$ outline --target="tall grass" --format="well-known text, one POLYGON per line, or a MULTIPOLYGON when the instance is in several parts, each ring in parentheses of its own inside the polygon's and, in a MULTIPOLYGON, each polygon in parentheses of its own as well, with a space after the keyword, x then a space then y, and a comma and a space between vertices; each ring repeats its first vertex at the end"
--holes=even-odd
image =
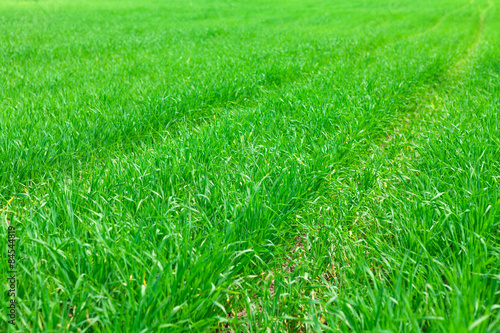
POLYGON ((499 157, 497 15, 486 1, 417 1, 388 5, 384 2, 250 2, 196 1, 188 4, 153 2, 62 2, 7 3, 0 5, 2 50, 0 138, 0 200, 14 199, 2 216, 5 235, 7 223, 18 223, 19 272, 17 327, 11 331, 213 331, 217 330, 252 331, 390 330, 395 331, 495 331, 499 321, 498 226, 500 219, 498 188, 499 157))

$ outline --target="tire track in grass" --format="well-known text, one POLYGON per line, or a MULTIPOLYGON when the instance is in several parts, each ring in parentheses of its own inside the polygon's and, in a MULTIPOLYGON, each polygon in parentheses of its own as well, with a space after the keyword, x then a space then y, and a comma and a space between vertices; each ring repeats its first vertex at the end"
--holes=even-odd
MULTIPOLYGON (((421 93, 420 98, 412 108, 409 118, 403 120, 402 124, 395 124, 393 131, 397 133, 413 132, 412 126, 418 121, 419 113, 427 112, 430 110, 434 113, 438 112, 437 108, 433 107, 436 100, 442 100, 441 96, 445 96, 460 77, 476 54, 484 34, 484 28, 486 24, 486 19, 489 12, 494 6, 493 2, 489 0, 488 4, 485 8, 481 9, 478 16, 479 20, 478 26, 470 38, 469 46, 464 51, 461 56, 448 66, 448 68, 443 77, 421 93)), ((379 195, 384 197, 391 198, 391 184, 386 184, 384 179, 378 179, 378 183, 383 182, 385 186, 379 195)), ((416 143, 411 140, 405 140, 397 145, 402 149, 408 149, 416 143)), ((399 162, 403 163, 415 157, 405 153, 401 150, 399 156, 403 159, 399 162)), ((380 144, 377 148, 381 149, 393 139, 389 136, 387 141, 380 144)), ((332 277, 337 276, 333 266, 332 270, 326 273, 332 277)), ((326 324, 326 322, 320 320, 322 324, 326 324)))
MULTIPOLYGON (((455 61, 448 66, 443 75, 436 83, 425 90, 419 93, 416 99, 415 105, 411 107, 410 116, 414 119, 409 119, 398 124, 394 124, 393 129, 394 132, 402 132, 408 126, 416 120, 417 111, 429 104, 429 94, 433 96, 438 96, 438 90, 446 90, 456 78, 464 68, 471 60, 476 52, 481 40, 488 12, 494 7, 492 2, 488 0, 488 6, 480 11, 479 16, 479 23, 478 27, 471 36, 471 40, 462 56, 458 57, 455 61)), ((296 247, 289 255, 289 258, 295 258, 299 252, 304 252, 304 245, 306 242, 306 236, 298 237, 296 247)), ((283 271, 291 273, 295 270, 296 265, 300 263, 301 259, 297 258, 294 264, 286 265, 282 266, 283 271)), ((275 275, 268 275, 266 279, 268 279, 268 284, 271 289, 271 295, 276 288, 275 275)), ((430 32, 438 28, 446 18, 448 18, 453 14, 451 13, 437 22, 428 32, 430 32)), ((243 311, 235 312, 232 316, 239 317, 247 317, 246 309, 243 311)), ((468 5, 465 5, 452 13, 456 13, 468 5)), ((410 147, 413 142, 406 142, 406 147, 410 147)), ((335 271, 325 273, 335 275, 335 271)), ((265 272, 263 272, 262 279, 264 279, 265 272)), ((408 115, 401 115, 404 117, 408 117, 408 115)), ((408 157, 405 153, 404 157, 408 157)))
MULTIPOLYGON (((473 33, 467 48, 463 51, 461 56, 456 61, 449 65, 443 76, 426 90, 422 92, 421 97, 416 103, 413 109, 416 110, 430 106, 430 110, 437 112, 436 105, 439 105, 442 101, 441 94, 447 94, 447 91, 460 79, 460 75, 466 70, 467 65, 471 62, 475 55, 482 39, 487 15, 489 11, 495 7, 494 3, 490 0, 487 1, 487 6, 481 10, 478 15, 478 25, 473 33)), ((406 120, 404 127, 408 127, 419 120, 414 117, 419 115, 417 112, 412 112, 406 120)), ((472 0, 471 4, 475 2, 472 0)))
POLYGON ((495 7, 495 6, 492 0, 488 0, 487 5, 479 14, 479 20, 478 27, 475 32, 473 39, 469 47, 461 58, 450 67, 449 74, 450 77, 455 77, 462 71, 463 71, 465 66, 469 63, 476 53, 482 39, 483 34, 487 15, 489 11, 495 7))
MULTIPOLYGON (((488 0, 486 7, 479 11, 477 27, 471 35, 468 45, 459 57, 452 63, 446 69, 441 77, 438 77, 436 81, 432 82, 428 88, 421 92, 411 108, 413 110, 408 113, 403 120, 406 124, 402 125, 395 126, 395 132, 398 132, 408 127, 413 123, 418 122, 418 119, 415 118, 418 114, 417 110, 430 105, 431 109, 435 110, 435 105, 441 101, 440 93, 444 93, 459 79, 459 75, 464 71, 466 66, 471 62, 480 44, 482 37, 487 13, 494 7, 494 3, 490 0, 488 0)), ((471 4, 475 2, 472 0, 471 4)))
MULTIPOLYGON (((466 67, 471 61, 475 55, 482 39, 487 13, 494 7, 494 3, 490 0, 488 0, 486 7, 481 10, 478 15, 478 26, 473 32, 467 47, 457 59, 447 67, 442 76, 438 78, 435 82, 431 82, 430 86, 425 90, 420 93, 411 109, 412 111, 405 116, 406 125, 399 125, 394 128, 396 132, 398 132, 411 125, 410 124, 419 120, 413 118, 417 114, 416 110, 427 106, 431 104, 431 109, 435 109, 435 101, 441 101, 440 94, 445 92, 459 79, 459 75, 464 71, 466 67)), ((471 4, 475 2, 472 0, 471 4)))
MULTIPOLYGON (((403 115, 403 123, 397 123, 392 126, 392 131, 396 133, 403 131, 410 124, 418 119, 411 118, 417 116, 417 110, 425 107, 430 104, 433 105, 431 99, 427 96, 432 95, 434 99, 439 99, 439 90, 444 90, 448 89, 459 74, 463 71, 465 66, 470 62, 476 52, 481 40, 488 11, 494 7, 494 3, 490 0, 488 0, 488 6, 481 10, 478 16, 479 20, 478 28, 474 32, 469 45, 460 57, 456 61, 449 65, 443 76, 439 80, 417 95, 415 104, 409 108, 409 112, 403 115)), ((429 30, 433 30, 445 20, 444 16, 435 26, 429 30)), ((467 6, 467 4, 452 12, 456 13, 467 6)), ((381 147, 386 145, 385 140, 378 146, 381 147)), ((390 135, 385 139, 391 140, 390 135)), ((446 14, 446 18, 450 16, 446 14)))
POLYGON ((418 38, 426 35, 439 28, 444 21, 453 15, 459 12, 469 6, 471 4, 465 4, 457 8, 444 14, 439 20, 428 28, 420 32, 406 36, 403 38, 401 40, 389 43, 386 45, 379 46, 373 49, 374 52, 378 50, 383 47, 395 45, 399 42, 403 40, 414 40, 418 38))
MULTIPOLYGON (((475 29, 467 48, 462 53, 462 55, 449 65, 443 76, 433 83, 425 90, 420 93, 415 103, 411 108, 409 113, 405 115, 400 124, 396 124, 393 128, 393 133, 398 133, 411 130, 413 124, 418 123, 419 110, 427 109, 433 112, 439 112, 436 106, 444 99, 440 96, 445 96, 452 87, 460 78, 459 76, 465 71, 468 64, 470 64, 477 51, 482 39, 487 15, 490 10, 495 7, 494 3, 490 0, 488 0, 486 7, 481 10, 478 15, 479 20, 477 29, 475 29)), ((383 148, 388 142, 392 140, 392 136, 387 136, 388 141, 384 141, 377 147, 383 148)), ((407 147, 411 146, 414 142, 406 141, 407 147)), ((471 0, 471 5, 475 0, 471 0)))
MULTIPOLYGON (((409 111, 410 115, 403 115, 402 122, 393 124, 392 130, 394 133, 411 131, 414 124, 418 122, 419 113, 431 110, 436 113, 437 111, 433 106, 433 99, 438 99, 449 90, 474 57, 481 42, 488 12, 495 6, 492 2, 488 0, 488 6, 479 11, 479 22, 478 26, 471 35, 469 45, 464 51, 448 68, 440 78, 419 94, 414 104, 409 111)), ((336 264, 324 272, 327 282, 337 278, 337 263, 342 268, 342 262, 338 261, 336 264)), ((385 179, 378 179, 373 182, 384 183, 386 197, 391 198, 390 188, 392 184, 385 184, 385 179)), ((407 149, 411 147, 414 142, 410 140, 406 140, 399 144, 400 149, 407 149)), ((322 316, 320 310, 316 322, 318 329, 323 325, 327 325, 322 316)), ((377 149, 383 149, 383 146, 388 145, 393 138, 390 136, 379 145, 377 149)), ((413 158, 401 150, 401 158, 406 159, 413 158)), ((351 265, 345 253, 339 256, 345 257, 345 263, 351 265)), ((363 216, 353 216, 352 219, 363 219, 363 216)), ((363 239, 354 239, 349 241, 357 243, 363 239)), ((324 326, 323 329, 332 329, 332 327, 324 326)), ((362 165, 368 165, 368 160, 366 160, 362 165)), ((349 191, 349 186, 347 183, 346 187, 349 191)), ((351 218, 346 216, 347 220, 351 218)), ((369 196, 369 192, 365 195, 369 196)))
POLYGON ((447 13, 433 25, 424 31, 423 31, 412 36, 410 37, 413 38, 417 38, 427 34, 435 30, 440 27, 443 22, 450 17, 455 14, 469 6, 471 4, 465 4, 447 13))

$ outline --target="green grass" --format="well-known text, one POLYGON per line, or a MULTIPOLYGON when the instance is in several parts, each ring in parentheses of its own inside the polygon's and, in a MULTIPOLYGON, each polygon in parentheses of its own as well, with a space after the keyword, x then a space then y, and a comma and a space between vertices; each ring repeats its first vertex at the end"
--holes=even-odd
POLYGON ((500 332, 500 14, 498 1, 466 0, 246 1, 194 0, 190 2, 158 1, 39 1, 5 1, 0 3, 0 181, 2 281, 0 331, 39 332, 71 331, 102 332, 210 331, 279 332, 352 331, 500 332), (16 327, 7 324, 7 222, 17 225, 18 290, 16 327))

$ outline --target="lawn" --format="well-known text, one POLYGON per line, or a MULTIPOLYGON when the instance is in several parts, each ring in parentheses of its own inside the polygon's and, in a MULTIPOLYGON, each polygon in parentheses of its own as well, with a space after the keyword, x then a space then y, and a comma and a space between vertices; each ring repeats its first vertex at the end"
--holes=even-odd
POLYGON ((0 212, 1 332, 338 332, 500 332, 500 0, 248 0, 141 1, 137 0, 4 0, 0 2, 0 212), (16 309, 14 326, 7 308, 14 300, 16 309), (15 296, 8 279, 15 266, 15 296), (9 250, 15 252, 15 264, 9 261, 9 250), (15 240, 8 237, 15 227, 15 240))

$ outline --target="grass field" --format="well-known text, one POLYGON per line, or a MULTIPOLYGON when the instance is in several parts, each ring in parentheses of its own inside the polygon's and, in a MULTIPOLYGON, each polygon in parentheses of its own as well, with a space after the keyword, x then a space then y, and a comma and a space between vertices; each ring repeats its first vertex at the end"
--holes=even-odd
POLYGON ((500 0, 256 0, 128 1, 5 0, 0 2, 0 128, 1 332, 179 332, 183 331, 260 332, 374 331, 379 332, 500 332, 500 0), (16 227, 16 326, 9 324, 8 226, 16 227))

